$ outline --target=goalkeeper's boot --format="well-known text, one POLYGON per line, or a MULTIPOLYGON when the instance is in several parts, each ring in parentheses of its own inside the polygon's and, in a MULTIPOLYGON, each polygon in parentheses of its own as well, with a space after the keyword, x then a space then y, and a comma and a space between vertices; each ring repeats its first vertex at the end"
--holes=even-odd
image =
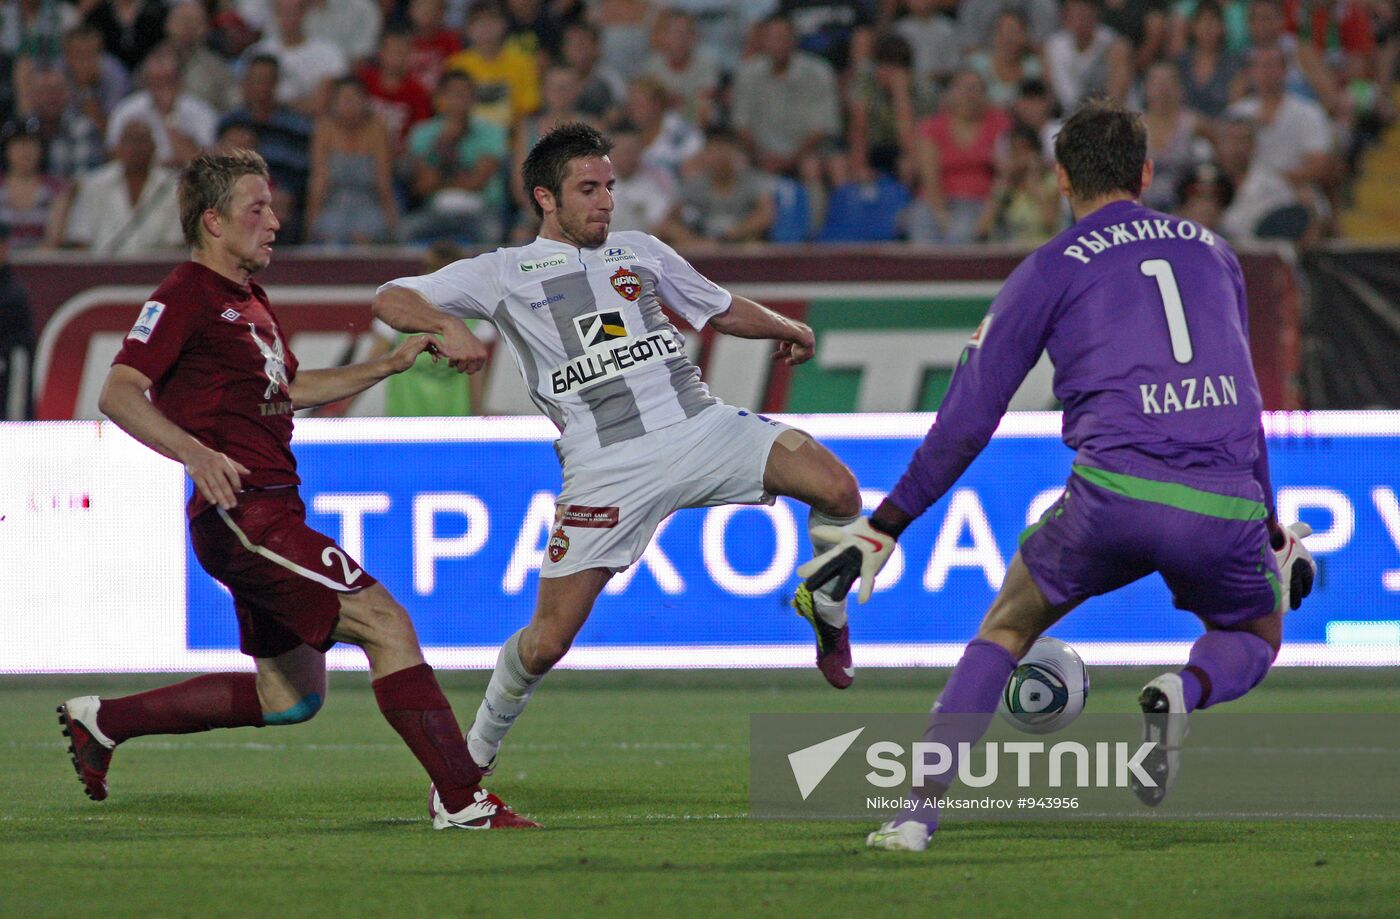
POLYGON ((1144 759, 1140 767, 1156 785, 1145 785, 1134 773, 1131 784, 1135 794, 1146 805, 1155 806, 1161 803, 1179 775, 1181 748, 1187 733, 1187 714, 1181 677, 1175 673, 1166 673, 1149 682, 1140 693, 1138 700, 1144 719, 1143 741, 1155 744, 1154 748, 1144 759))
POLYGON ((917 820, 907 820, 901 823, 891 820, 867 835, 867 844, 868 848, 902 851, 924 851, 927 847, 931 832, 925 824, 917 820))
POLYGON ((844 606, 845 601, 832 601, 811 592, 804 582, 797 587, 792 603, 798 614, 812 626, 816 637, 817 651, 816 663, 818 668, 830 685, 838 689, 845 689, 852 685, 855 672, 852 661, 848 624, 837 627, 830 624, 822 614, 825 608, 844 606))
POLYGON ((461 829, 473 830, 541 828, 540 824, 517 814, 496 795, 480 787, 475 791, 473 802, 457 812, 447 811, 434 787, 430 786, 428 813, 433 820, 434 830, 461 829))
POLYGON ((97 715, 101 700, 95 696, 84 696, 67 700, 56 708, 63 735, 68 739, 68 748, 73 766, 89 798, 95 801, 103 801, 108 795, 107 774, 115 744, 97 726, 97 715))

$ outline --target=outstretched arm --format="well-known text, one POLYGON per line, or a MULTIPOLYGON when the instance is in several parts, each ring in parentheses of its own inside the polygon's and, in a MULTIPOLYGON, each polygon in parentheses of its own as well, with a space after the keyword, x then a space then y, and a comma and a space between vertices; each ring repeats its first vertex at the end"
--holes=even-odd
POLYGON ((902 477, 872 519, 893 536, 945 494, 990 440, 1017 389, 1045 349, 1051 312, 1060 295, 1047 284, 1038 266, 1036 255, 1022 262, 998 293, 981 325, 964 351, 933 424, 902 477))
POLYGON ((709 325, 721 333, 748 339, 773 339, 780 343, 779 353, 789 365, 802 364, 815 354, 815 338, 811 328, 804 323, 783 316, 750 299, 735 295, 728 310, 710 320, 709 325))
POLYGON ((833 598, 842 599, 856 578, 861 580, 860 602, 869 598, 875 577, 889 558, 902 531, 945 493, 990 440, 1014 393, 1045 347, 1050 311, 1058 296, 1046 287, 1033 255, 1017 268, 997 296, 961 358, 937 417, 897 485, 872 515, 846 527, 812 531, 815 537, 833 546, 797 570, 812 591, 830 584, 833 598))
POLYGON ((290 387, 293 406, 298 409, 322 405, 351 397, 392 375, 407 370, 424 350, 434 347, 430 336, 420 335, 407 338, 390 352, 366 362, 340 367, 298 372, 290 387))
POLYGON ((439 337, 433 348, 459 372, 474 373, 483 368, 489 354, 487 347, 469 331, 463 321, 434 307, 423 294, 405 287, 391 285, 379 290, 373 301, 373 314, 395 329, 406 332, 426 332, 439 337))
POLYGON ((204 499, 220 508, 229 509, 237 504, 236 494, 241 488, 241 476, 251 474, 248 469, 225 455, 208 447, 170 420, 148 400, 146 393, 153 382, 139 371, 125 364, 114 364, 109 373, 99 400, 99 410, 139 442, 166 457, 180 462, 204 499))

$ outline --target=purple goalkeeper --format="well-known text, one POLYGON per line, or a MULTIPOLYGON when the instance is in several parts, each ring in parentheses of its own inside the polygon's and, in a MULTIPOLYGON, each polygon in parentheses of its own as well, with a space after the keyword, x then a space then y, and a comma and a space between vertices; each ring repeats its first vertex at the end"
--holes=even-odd
MULTIPOLYGON (((1159 744, 1144 765, 1157 784, 1134 786, 1145 803, 1158 804, 1176 777, 1187 712, 1239 698, 1263 680, 1278 652, 1284 610, 1296 607, 1311 588, 1314 566, 1301 540, 1307 525, 1278 526, 1260 417, 1262 403, 1248 348, 1246 297, 1241 270, 1231 247, 1205 227, 1144 208, 1137 199, 1153 178, 1140 115, 1111 103, 1092 100, 1072 115, 1055 140, 1057 178, 1077 222, 1015 268, 964 352, 935 421, 895 489, 871 516, 827 535, 835 547, 800 570, 810 590, 824 585, 841 597, 859 575, 863 602, 901 532, 947 491, 990 439, 1010 399, 1044 349, 1055 366, 1054 392, 1064 406, 1063 440, 1077 452, 1063 496, 1024 534, 1001 589, 934 706, 924 740, 975 744, 985 732, 1014 665, 1040 635, 1078 604, 1158 571, 1172 592, 1175 605, 1200 617, 1206 626, 1182 670, 1152 679, 1140 694, 1147 738, 1159 744)), ((926 802, 947 786, 931 784, 911 791, 906 809, 867 838, 873 848, 923 850, 937 825, 938 811, 926 802)))

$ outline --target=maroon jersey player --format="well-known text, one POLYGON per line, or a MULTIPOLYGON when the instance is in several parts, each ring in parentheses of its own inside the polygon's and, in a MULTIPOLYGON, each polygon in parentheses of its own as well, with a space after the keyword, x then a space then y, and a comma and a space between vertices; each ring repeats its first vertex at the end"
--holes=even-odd
POLYGON ((109 373, 99 405, 104 413, 137 440, 183 465, 195 487, 188 507, 192 543, 200 564, 232 593, 243 652, 255 659, 256 673, 215 673, 121 698, 77 697, 58 706, 74 765, 89 797, 99 801, 107 797, 107 773, 115 746, 137 736, 299 723, 318 712, 326 695, 325 651, 339 640, 360 646, 368 656, 378 706, 432 778, 434 827, 479 829, 533 826, 480 786, 481 772, 472 761, 452 711, 423 655, 408 615, 389 593, 333 540, 307 526, 291 444, 293 410, 342 400, 411 365, 431 340, 417 335, 375 361, 324 370, 299 370, 264 291, 250 278, 269 263, 279 222, 273 211, 266 164, 256 153, 241 151, 198 156, 184 172, 179 189, 182 226, 192 259, 173 270, 142 308, 109 373))

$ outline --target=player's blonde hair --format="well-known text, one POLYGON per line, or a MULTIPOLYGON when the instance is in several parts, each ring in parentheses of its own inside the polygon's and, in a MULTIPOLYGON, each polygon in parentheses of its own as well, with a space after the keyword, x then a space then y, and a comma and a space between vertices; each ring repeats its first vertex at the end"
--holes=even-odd
POLYGON ((182 232, 187 244, 193 247, 201 246, 202 216, 206 210, 212 209, 227 215, 235 183, 244 176, 253 175, 270 179, 267 164, 261 155, 249 149, 237 150, 200 153, 184 170, 180 179, 178 194, 182 232))

